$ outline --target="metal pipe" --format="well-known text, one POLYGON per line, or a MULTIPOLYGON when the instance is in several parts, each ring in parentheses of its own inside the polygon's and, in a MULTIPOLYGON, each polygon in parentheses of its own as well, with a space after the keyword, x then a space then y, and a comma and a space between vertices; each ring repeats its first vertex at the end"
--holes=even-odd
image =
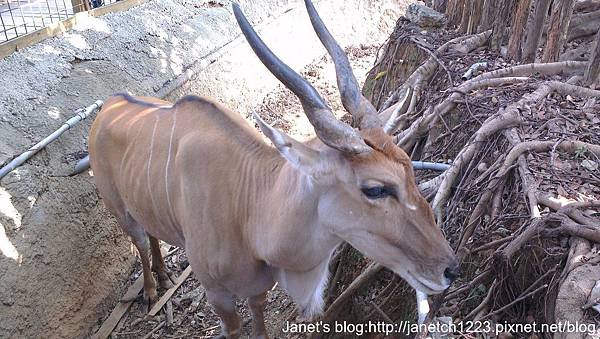
POLYGON ((1 14, 3 13, 0 13, 0 22, 2 25, 3 30, 2 32, 4 33, 6 41, 11 40, 8 38, 6 25, 3 18, 1 14))
MULTIPOLYGON (((438 163, 417 161, 412 161, 413 168, 416 170, 425 170, 444 171, 451 167, 450 165, 442 163, 438 163)), ((68 175, 73 176, 82 173, 90 167, 89 159, 89 155, 88 155, 78 161, 75 166, 73 171, 68 175)))
POLYGON ((39 142, 28 150, 17 157, 0 169, 0 179, 1 179, 17 167, 21 165, 35 154, 46 146, 51 142, 55 140, 66 131, 81 121, 85 119, 95 111, 102 107, 103 101, 99 100, 84 109, 78 111, 76 115, 68 120, 58 129, 50 135, 39 142))
POLYGON ((72 173, 69 174, 69 176, 73 176, 83 172, 89 168, 90 168, 89 155, 87 155, 82 159, 78 161, 72 173))
MULTIPOLYGON (((412 161, 413 167, 416 170, 425 170, 444 171, 451 167, 450 165, 442 163, 437 163, 417 161, 412 161)), ((90 167, 89 160, 89 154, 87 156, 78 161, 73 171, 69 175, 71 176, 76 175, 85 171, 90 167)))
POLYGON ((467 80, 471 79, 474 73, 478 70, 482 68, 486 68, 488 67, 488 63, 486 62, 477 62, 479 63, 475 63, 469 67, 469 69, 465 72, 461 78, 466 81, 467 80))
POLYGON ((27 22, 23 13, 22 8, 20 4, 18 4, 18 8, 20 12, 21 16, 21 20, 22 20, 25 27, 25 34, 29 33, 28 32, 27 26, 27 22))
POLYGON ((441 163, 426 162, 418 161, 412 161, 413 168, 416 170, 429 170, 440 171, 444 171, 450 168, 451 166, 447 164, 441 163))

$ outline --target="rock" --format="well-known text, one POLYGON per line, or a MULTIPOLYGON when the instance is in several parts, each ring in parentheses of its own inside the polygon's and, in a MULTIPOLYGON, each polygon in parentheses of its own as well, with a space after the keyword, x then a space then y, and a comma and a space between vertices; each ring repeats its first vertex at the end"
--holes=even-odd
POLYGON ((439 27, 445 25, 446 19, 444 15, 430 8, 420 4, 411 4, 408 8, 405 17, 412 22, 422 27, 439 27))
POLYGON ((598 168, 599 167, 597 162, 592 160, 587 159, 582 161, 581 165, 590 171, 596 171, 598 168))

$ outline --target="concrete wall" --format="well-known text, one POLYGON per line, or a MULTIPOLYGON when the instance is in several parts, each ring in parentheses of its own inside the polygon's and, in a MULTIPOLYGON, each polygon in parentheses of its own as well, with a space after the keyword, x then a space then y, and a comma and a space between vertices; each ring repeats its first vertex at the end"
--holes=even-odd
MULTIPOLYGON (((207 95, 217 98, 244 114, 278 84, 241 40, 227 1, 152 0, 122 13, 115 13, 81 22, 71 31, 16 53, 0 61, 0 165, 58 128, 77 109, 116 92, 129 91, 133 94, 166 97, 171 100, 185 94, 207 95)), ((99 201, 90 176, 64 177, 71 169, 74 162, 86 148, 90 119, 74 128, 23 166, 0 181, 0 337, 83 337, 99 324, 120 296, 127 282, 134 256, 129 242, 99 201)), ((299 69, 324 53, 298 0, 255 0, 242 2, 245 12, 275 52, 295 69, 299 69)), ((369 1, 363 0, 315 1, 324 19, 342 45, 383 42, 406 4, 393 0, 369 1)))

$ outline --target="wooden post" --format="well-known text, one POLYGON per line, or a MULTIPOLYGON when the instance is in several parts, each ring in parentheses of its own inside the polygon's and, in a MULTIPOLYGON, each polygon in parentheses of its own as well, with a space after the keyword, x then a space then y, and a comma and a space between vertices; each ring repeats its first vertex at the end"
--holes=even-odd
POLYGON ((533 4, 532 15, 528 21, 526 31, 526 40, 523 48, 522 59, 523 63, 530 63, 534 62, 538 45, 542 32, 543 25, 551 2, 551 0, 533 0, 533 4))
POLYGON ((557 61, 567 38, 568 28, 575 4, 576 0, 557 0, 554 7, 553 7, 548 27, 548 34, 547 42, 542 55, 542 62, 553 62, 557 61))
POLYGON ((592 86, 592 88, 597 88, 600 83, 600 29, 596 34, 592 49, 588 66, 585 72, 584 79, 586 85, 592 86))
POLYGON ((87 11, 91 9, 90 6, 89 1, 87 0, 71 0, 71 1, 73 8, 73 12, 75 13, 87 11))
POLYGON ((520 61, 521 57, 523 39, 524 37, 525 27, 529 13, 530 5, 532 0, 519 0, 518 6, 513 21, 511 29, 511 33, 509 41, 507 54, 509 58, 511 58, 516 61, 520 61))

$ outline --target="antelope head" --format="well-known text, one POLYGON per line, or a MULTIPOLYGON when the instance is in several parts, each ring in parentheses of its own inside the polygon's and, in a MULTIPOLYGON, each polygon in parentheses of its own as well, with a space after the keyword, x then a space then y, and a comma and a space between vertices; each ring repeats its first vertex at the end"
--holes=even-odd
POLYGON ((315 129, 319 142, 302 143, 269 126, 256 116, 259 126, 291 166, 309 178, 311 189, 319 192, 317 213, 319 223, 330 233, 346 241, 363 253, 398 274, 417 290, 429 294, 439 293, 446 289, 457 275, 458 268, 454 253, 436 224, 430 207, 417 188, 410 159, 405 152, 394 143, 392 137, 385 133, 375 108, 361 93, 356 79, 352 72, 347 56, 326 28, 310 0, 305 0, 311 22, 319 38, 334 61, 337 77, 337 82, 344 108, 352 115, 354 128, 336 119, 331 110, 315 88, 275 56, 251 27, 238 6, 234 4, 234 13, 243 33, 254 51, 265 66, 287 87, 298 97, 308 118, 315 129))

